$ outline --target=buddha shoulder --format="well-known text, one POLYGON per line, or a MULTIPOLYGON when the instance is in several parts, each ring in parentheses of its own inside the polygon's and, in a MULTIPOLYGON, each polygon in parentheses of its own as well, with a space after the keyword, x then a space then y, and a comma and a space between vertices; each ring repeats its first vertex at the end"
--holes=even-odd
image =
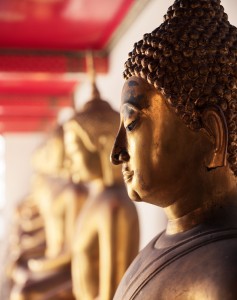
POLYGON ((126 273, 118 289, 114 299, 119 300, 121 299, 126 300, 134 299, 139 300, 167 299, 184 300, 188 299, 195 300, 205 299, 216 300, 222 299, 233 300, 237 299, 236 277, 237 275, 237 229, 217 235, 211 236, 211 233, 201 237, 181 242, 166 248, 158 248, 157 237, 150 242, 139 254, 126 273))

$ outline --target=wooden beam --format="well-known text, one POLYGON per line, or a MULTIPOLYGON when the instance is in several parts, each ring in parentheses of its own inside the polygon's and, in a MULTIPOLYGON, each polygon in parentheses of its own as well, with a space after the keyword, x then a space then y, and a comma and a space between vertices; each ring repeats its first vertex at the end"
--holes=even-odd
POLYGON ((44 132, 54 127, 56 123, 56 119, 51 117, 36 118, 26 117, 7 117, 0 117, 0 134, 13 133, 20 133, 25 132, 23 133, 40 132, 44 132))
MULTIPOLYGON (((87 73, 86 58, 86 52, 68 51, 69 52, 59 51, 53 51, 41 50, 33 51, 26 50, 28 51, 20 50, 0 49, 0 72, 23 72, 46 73, 87 73)), ((108 54, 105 52, 96 51, 98 52, 94 52, 94 63, 95 69, 97 73, 108 73, 108 54)))
POLYGON ((47 95, 10 95, 0 94, 0 107, 18 107, 22 106, 48 108, 55 108, 72 107, 73 105, 73 96, 56 96, 58 97, 47 95))

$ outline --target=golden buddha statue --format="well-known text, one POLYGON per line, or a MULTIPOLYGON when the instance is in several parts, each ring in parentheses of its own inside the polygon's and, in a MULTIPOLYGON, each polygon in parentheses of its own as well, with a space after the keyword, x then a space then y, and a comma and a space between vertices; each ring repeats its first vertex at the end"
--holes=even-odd
POLYGON ((82 110, 75 114, 73 118, 64 124, 65 140, 65 147, 67 155, 71 162, 71 166, 72 178, 76 181, 87 183, 89 191, 89 195, 86 203, 82 210, 77 222, 77 226, 74 238, 72 261, 72 271, 73 289, 76 299, 90 300, 94 299, 111 300, 118 284, 125 271, 138 252, 139 236, 139 228, 137 212, 135 206, 129 199, 121 179, 121 172, 120 168, 112 166, 109 161, 110 153, 113 141, 116 134, 116 126, 119 122, 119 114, 113 110, 109 104, 101 99, 98 90, 93 82, 93 91, 92 100, 86 103, 82 110))
POLYGON ((121 125, 114 146, 111 157, 114 164, 122 164, 123 175, 130 198, 136 201, 144 201, 164 208, 169 221, 166 230, 157 236, 140 252, 127 271, 115 295, 115 300, 151 300, 155 299, 184 300, 224 299, 233 300, 237 299, 236 283, 237 269, 237 120, 237 29, 228 22, 228 18, 218 0, 176 0, 166 13, 164 23, 137 43, 126 62, 124 75, 126 79, 122 94, 121 125))
POLYGON ((21 248, 23 251, 29 249, 38 245, 44 243, 45 239, 44 228, 44 224, 43 219, 40 213, 37 205, 31 192, 30 194, 25 197, 17 207, 13 215, 13 220, 12 229, 10 233, 10 245, 12 245, 12 248, 21 248), (39 236, 37 239, 31 237, 39 236))
MULTIPOLYGON (((73 299, 71 281, 71 247, 76 218, 86 200, 87 194, 86 188, 80 184, 76 184, 71 181, 65 168, 65 162, 63 136, 63 132, 62 127, 58 127, 47 140, 45 144, 36 151, 32 161, 34 168, 38 173, 34 178, 33 183, 33 198, 38 207, 44 222, 46 247, 44 255, 34 257, 22 256, 18 264, 13 273, 13 279, 15 284, 10 297, 11 300, 20 299, 35 299, 35 297, 46 297, 61 299, 73 299)), ((36 238, 33 235, 32 239, 36 238)))
MULTIPOLYGON (((9 252, 6 273, 10 280, 13 275, 13 271, 21 262, 25 262, 31 258, 44 255, 45 249, 45 238, 44 221, 40 213, 39 208, 36 201, 35 192, 35 184, 31 184, 31 190, 29 194, 25 197, 22 200, 18 205, 13 213, 13 218, 9 235, 9 252)), ((33 178, 38 177, 35 174, 33 178)), ((35 180, 32 180, 33 183, 35 180)))
POLYGON ((28 197, 20 203, 15 212, 14 222, 15 232, 14 231, 11 238, 13 241, 13 247, 17 249, 19 256, 29 257, 24 254, 46 241, 47 243, 46 255, 52 253, 56 253, 60 252, 63 238, 59 239, 57 233, 61 231, 57 229, 53 235, 52 232, 52 226, 45 226, 49 219, 53 218, 55 214, 51 210, 50 203, 53 202, 55 206, 63 208, 62 202, 60 206, 58 201, 54 201, 56 186, 59 188, 60 182, 63 188, 69 179, 62 179, 61 175, 63 168, 63 134, 62 128, 58 127, 55 131, 48 136, 45 142, 41 146, 37 148, 33 155, 32 162, 32 166, 35 172, 31 181, 31 191, 28 197), (48 217, 44 214, 49 214, 49 218, 48 217))
MULTIPOLYGON (((48 138, 45 145, 34 154, 32 161, 34 168, 39 172, 41 176, 37 176, 35 182, 35 198, 39 208, 40 212, 44 219, 46 235, 46 249, 45 256, 49 258, 56 258, 65 248, 71 247, 72 237, 75 221, 79 212, 84 204, 87 194, 86 188, 80 184, 74 184, 69 176, 66 164, 63 135, 63 129, 60 125, 48 138)), ((32 266, 34 265, 30 262, 32 266)))

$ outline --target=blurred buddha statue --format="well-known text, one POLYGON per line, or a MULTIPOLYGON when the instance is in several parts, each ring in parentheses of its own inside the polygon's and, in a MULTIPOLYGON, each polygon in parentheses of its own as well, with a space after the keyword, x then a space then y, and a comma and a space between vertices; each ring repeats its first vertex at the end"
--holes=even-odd
MULTIPOLYGON (((72 237, 76 218, 84 203, 87 195, 86 188, 80 184, 74 184, 70 178, 67 168, 64 152, 63 130, 60 125, 52 134, 42 149, 33 156, 33 165, 38 172, 44 176, 38 176, 35 184, 38 188, 35 197, 44 220, 46 235, 46 250, 45 254, 46 258, 52 259, 60 255, 71 247, 72 237)), ((34 262, 30 261, 29 264, 32 268, 40 269, 40 263, 42 263, 42 268, 48 268, 43 261, 34 262)))
POLYGON ((88 184, 89 194, 87 201, 78 219, 73 245, 72 271, 73 289, 76 299, 90 300, 94 299, 111 300, 118 284, 125 271, 138 252, 139 236, 139 228, 137 212, 133 203, 129 200, 124 186, 121 179, 121 170, 117 167, 112 166, 109 160, 111 148, 119 121, 119 114, 113 110, 109 104, 101 99, 94 81, 92 85, 93 91, 91 101, 87 102, 81 111, 75 114, 73 118, 64 124, 65 146, 66 153, 71 162, 71 169, 73 180, 83 182, 88 184))
MULTIPOLYGON (((15 219, 20 225, 20 229, 18 229, 18 239, 15 238, 18 244, 19 253, 26 250, 39 243, 44 239, 45 241, 45 235, 35 234, 31 234, 31 232, 35 233, 38 227, 44 227, 47 218, 41 213, 44 212, 43 208, 45 204, 49 206, 50 200, 52 201, 54 192, 50 185, 50 180, 56 182, 61 178, 59 175, 62 169, 63 155, 62 129, 59 127, 35 152, 33 156, 32 163, 35 173, 31 182, 31 191, 29 196, 20 203, 15 212, 15 219), (23 232, 21 235, 19 231, 23 232)), ((47 238, 47 249, 46 253, 52 252, 51 248, 55 247, 55 237, 58 234, 55 234, 47 238)), ((49 236, 48 231, 51 230, 47 225, 46 236, 49 236)), ((50 208, 48 206, 45 213, 47 213, 50 208)), ((68 181, 62 180, 64 185, 68 181)), ((54 201, 55 205, 56 201, 54 201)))
POLYGON ((122 94, 121 123, 112 154, 113 164, 122 164, 124 178, 130 198, 136 201, 143 201, 163 207, 169 221, 166 230, 154 238, 140 253, 129 268, 118 289, 114 299, 118 300, 189 299, 224 299, 233 300, 237 299, 236 281, 237 275, 237 101, 237 29, 228 22, 228 18, 218 0, 176 0, 168 10, 164 23, 136 44, 126 63, 124 75, 126 79, 122 94))
POLYGON ((35 201, 33 195, 34 191, 30 191, 30 192, 19 204, 16 209, 14 213, 14 220, 21 228, 22 232, 29 233, 36 230, 43 228, 44 225, 42 217, 39 212, 38 206, 35 201))
POLYGON ((43 255, 45 248, 45 239, 44 222, 37 205, 33 196, 33 190, 31 193, 24 198, 17 207, 13 214, 13 221, 11 227, 9 238, 9 251, 7 273, 11 277, 14 266, 17 261, 21 258, 25 260, 38 255, 43 255))
POLYGON ((76 218, 84 203, 87 196, 87 191, 85 187, 80 184, 76 184, 71 181, 65 166, 63 135, 62 127, 58 127, 47 140, 45 144, 36 151, 33 157, 33 167, 39 174, 34 178, 33 189, 33 197, 37 205, 44 222, 46 247, 44 255, 30 259, 20 263, 13 273, 13 278, 16 283, 11 294, 11 300, 20 299, 35 299, 35 297, 50 297, 50 299, 60 299, 62 293, 65 299, 72 299, 71 278, 71 247, 76 218))
POLYGON ((45 249, 45 237, 44 224, 43 219, 39 212, 38 208, 33 198, 32 193, 29 193, 21 202, 13 213, 13 216, 10 228, 9 237, 8 252, 6 266, 6 273, 8 282, 11 282, 12 275, 15 268, 20 262, 25 261, 25 262, 31 258, 38 257, 44 255, 45 249))

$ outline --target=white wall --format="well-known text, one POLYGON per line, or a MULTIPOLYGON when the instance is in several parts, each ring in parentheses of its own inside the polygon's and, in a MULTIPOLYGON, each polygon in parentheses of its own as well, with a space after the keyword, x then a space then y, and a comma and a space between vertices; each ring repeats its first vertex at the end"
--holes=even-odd
POLYGON ((4 136, 6 144, 6 197, 9 210, 11 206, 15 205, 18 202, 27 194, 29 190, 32 171, 30 163, 31 155, 38 145, 42 142, 44 135, 35 133, 36 134, 7 134, 4 136))
POLYGON ((229 22, 233 25, 237 26, 237 5, 236 0, 221 0, 221 4, 222 4, 225 10, 225 11, 228 15, 229 22))

